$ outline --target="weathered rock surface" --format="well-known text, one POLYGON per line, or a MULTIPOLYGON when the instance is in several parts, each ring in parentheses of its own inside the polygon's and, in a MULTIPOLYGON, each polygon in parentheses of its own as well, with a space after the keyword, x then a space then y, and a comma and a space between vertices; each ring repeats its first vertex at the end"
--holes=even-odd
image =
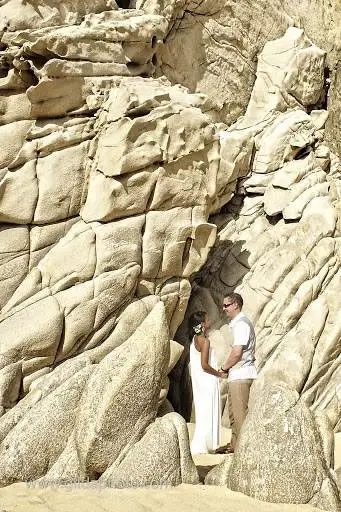
MULTIPOLYGON (((21 480, 33 480, 47 474, 47 481, 65 482, 65 477, 71 480, 72 475, 87 480, 101 474, 119 457, 123 457, 142 436, 148 425, 155 419, 162 382, 167 374, 170 356, 169 337, 163 303, 159 301, 129 338, 105 355, 104 344, 64 363, 42 380, 39 391, 39 384, 20 402, 22 418, 16 418, 17 424, 6 434, 5 424, 11 414, 3 416, 3 439, 0 457, 0 482, 6 484, 21 480)), ((183 449, 188 451, 188 438, 183 449)))
MULTIPOLYGON (((207 223, 211 195, 213 201, 214 192, 209 183, 209 176, 215 172, 218 144, 214 126, 200 108, 204 103, 204 97, 189 95, 181 88, 168 88, 159 82, 139 79, 122 83, 110 93, 96 124, 96 137, 92 150, 93 157, 87 156, 87 162, 92 169, 88 178, 88 192, 82 211, 76 210, 84 219, 78 217, 59 231, 52 225, 45 228, 35 226, 29 230, 31 234, 30 246, 45 249, 35 252, 35 265, 30 266, 28 260, 27 276, 16 289, 3 308, 1 327, 5 342, 1 348, 2 366, 30 359, 33 343, 35 359, 23 366, 21 375, 24 379, 34 371, 65 359, 82 351, 89 338, 97 335, 97 344, 101 341, 100 332, 103 326, 120 313, 122 305, 130 302, 135 294, 139 297, 157 293, 165 303, 168 321, 172 333, 181 322, 189 295, 188 277, 202 265, 215 238, 215 226, 207 223), (119 137, 123 154, 119 157, 106 142, 109 136, 115 149, 115 137, 119 137), (198 190, 194 198, 183 193, 183 178, 187 183, 185 190, 198 190), (159 158, 170 162, 165 168, 154 164, 159 158), (22 331, 13 337, 13 326, 19 323, 22 331), (44 342, 39 350, 35 342, 41 335, 44 342), (148 161, 141 161, 141 153, 147 156, 148 161), (51 336, 45 341, 45 335, 47 328, 51 336), (195 168, 201 169, 198 176, 194 172, 195 168), (46 244, 52 245, 49 250, 45 250, 46 244), (180 146, 183 159, 179 158, 180 146)), ((70 149, 57 151, 59 156, 70 149)), ((73 184, 71 190, 78 190, 78 185, 73 184)), ((64 179, 73 172, 69 168, 64 179)), ((34 220, 36 209, 29 216, 34 220)), ((53 208, 50 204, 47 210, 51 214, 53 208)), ((46 183, 54 183, 47 176, 46 183)), ((49 189, 49 197, 56 197, 49 189)), ((29 190, 22 192, 29 197, 29 190)), ((75 160, 68 158, 74 166, 75 160)))
MULTIPOLYGON (((327 53, 326 68, 326 77, 330 86, 328 98, 328 108, 330 115, 326 128, 326 138, 331 148, 340 152, 340 144, 339 117, 340 101, 338 92, 340 80, 340 68, 339 61, 341 41, 340 32, 337 21, 341 13, 341 8, 338 2, 300 1, 286 0, 282 3, 278 0, 250 2, 242 0, 237 2, 230 0, 206 0, 201 2, 177 0, 159 3, 152 0, 137 0, 136 5, 151 14, 162 14, 169 20, 166 39, 158 54, 158 72, 165 75, 174 83, 183 84, 192 91, 204 92, 211 98, 217 118, 230 125, 243 115, 248 104, 256 76, 258 56, 266 42, 281 37, 289 26, 301 27, 310 39, 327 53)), ((312 103, 325 103, 326 92, 312 103)), ((285 59, 285 54, 281 53, 277 56, 285 59)))
POLYGON ((119 457, 123 450, 127 450, 141 438, 146 428, 155 418, 157 410, 157 404, 162 381, 166 374, 169 357, 169 335, 166 323, 163 303, 158 303, 146 319, 126 342, 104 358, 94 371, 82 396, 75 425, 75 443, 81 466, 87 475, 101 474, 119 457))
POLYGON ((197 309, 206 309, 213 320, 213 327, 220 328, 223 322, 221 308, 223 298, 229 291, 238 290, 244 298, 246 310, 255 323, 257 334, 257 348, 256 357, 261 379, 270 372, 272 380, 285 382, 299 393, 304 401, 315 410, 325 410, 335 431, 339 431, 340 405, 340 330, 337 318, 340 313, 338 294, 340 287, 340 163, 330 151, 323 140, 323 128, 328 114, 323 110, 306 111, 308 96, 321 94, 322 82, 314 78, 312 82, 306 81, 303 90, 290 94, 297 65, 302 66, 300 73, 311 65, 316 67, 311 76, 320 76, 324 57, 316 47, 311 46, 300 30, 291 27, 284 38, 266 45, 260 57, 256 83, 245 115, 222 135, 223 143, 229 144, 225 161, 231 156, 231 145, 247 148, 252 163, 242 164, 236 193, 223 214, 214 215, 209 219, 218 226, 217 240, 203 271, 196 278, 196 293, 188 309, 188 314, 197 309), (287 66, 292 62, 292 70, 282 74, 275 66, 279 45, 286 50, 283 57, 287 66), (300 96, 301 106, 293 104, 300 96), (293 50, 293 40, 298 44, 293 50))
POLYGON ((319 424, 314 420, 314 415, 300 399, 298 393, 285 386, 273 385, 268 381, 263 386, 257 383, 253 386, 248 415, 243 427, 234 456, 215 468, 206 478, 205 483, 224 485, 235 491, 241 492, 261 500, 280 503, 309 503, 323 510, 336 511, 340 509, 341 503, 336 482, 329 465, 331 463, 330 450, 326 458, 322 439, 328 437, 328 431, 319 429, 319 424))
POLYGON ((178 485, 182 483, 199 484, 198 474, 189 451, 188 431, 185 420, 176 413, 170 413, 158 419, 150 426, 141 440, 134 446, 123 460, 110 466, 101 477, 99 481, 107 486, 120 488, 153 486, 158 485, 178 485))
MULTIPOLYGON (((329 143, 336 126, 338 36, 331 20, 339 7, 314 3, 310 7, 322 21, 318 27, 305 6, 274 0, 254 3, 229 1, 135 0, 123 10, 114 1, 39 3, 39 10, 31 3, 9 0, 0 4, 0 278, 4 284, 0 292, 0 482, 39 479, 68 483, 96 479, 107 471, 118 485, 128 485, 127 472, 131 466, 132 452, 143 459, 162 431, 170 437, 169 451, 157 451, 161 467, 168 467, 170 484, 194 480, 187 439, 178 416, 163 416, 172 409, 166 394, 178 406, 185 387, 187 350, 170 343, 183 320, 193 288, 189 313, 199 301, 202 310, 207 304, 216 328, 221 326, 221 301, 229 290, 241 290, 258 334, 257 359, 261 378, 288 384, 313 411, 326 413, 334 430, 340 430, 340 245, 340 164, 329 143), (307 27, 308 36, 293 25, 307 27), (328 104, 328 68, 331 80, 328 104), (176 375, 177 388, 169 381, 176 375)), ((137 467, 132 484, 138 485, 159 479, 151 458, 145 478, 137 467)))

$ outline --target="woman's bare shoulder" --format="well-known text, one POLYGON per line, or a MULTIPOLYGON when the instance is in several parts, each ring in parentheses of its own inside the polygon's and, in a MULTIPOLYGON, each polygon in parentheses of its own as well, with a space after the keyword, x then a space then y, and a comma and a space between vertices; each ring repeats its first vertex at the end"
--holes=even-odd
POLYGON ((205 344, 209 344, 209 339, 203 335, 196 335, 194 338, 194 340, 195 346, 199 348, 200 346, 200 351, 204 345, 205 344))

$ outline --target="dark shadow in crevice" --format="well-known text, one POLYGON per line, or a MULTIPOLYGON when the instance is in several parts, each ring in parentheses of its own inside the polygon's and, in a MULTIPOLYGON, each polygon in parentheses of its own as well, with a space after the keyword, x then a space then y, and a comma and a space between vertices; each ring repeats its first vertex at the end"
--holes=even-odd
POLYGON ((117 3, 118 7, 125 9, 129 9, 130 7, 131 0, 116 0, 116 5, 117 3))
MULTIPOLYGON (((175 411, 182 415, 188 423, 191 419, 192 405, 193 400, 189 364, 190 345, 191 341, 188 329, 188 317, 195 311, 191 307, 191 299, 195 296, 197 288, 209 290, 217 313, 214 329, 219 329, 228 322, 222 310, 222 305, 224 297, 235 290, 249 271, 249 266, 248 262, 250 254, 245 248, 245 239, 236 241, 228 240, 218 240, 211 250, 206 263, 200 271, 191 276, 192 292, 188 305, 184 320, 175 334, 174 339, 185 347, 180 359, 170 374, 170 385, 168 397, 175 411), (238 273, 226 279, 221 279, 221 271, 228 258, 233 262, 239 262, 236 266, 238 273), (218 289, 215 285, 218 280, 220 284, 218 289)), ((238 203, 238 199, 223 206, 218 214, 208 220, 209 222, 218 224, 220 230, 238 217, 243 205, 242 197, 238 203), (221 219, 226 216, 226 221, 221 219)))
POLYGON ((328 110, 328 93, 330 85, 330 70, 327 66, 324 69, 324 86, 320 97, 316 103, 307 107, 307 113, 310 114, 312 110, 318 110, 323 109, 328 110))

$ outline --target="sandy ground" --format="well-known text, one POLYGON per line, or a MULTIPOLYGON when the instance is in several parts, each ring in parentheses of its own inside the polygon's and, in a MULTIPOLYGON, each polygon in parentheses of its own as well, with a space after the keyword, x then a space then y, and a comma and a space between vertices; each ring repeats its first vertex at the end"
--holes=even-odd
MULTIPOLYGON (((317 512, 318 509, 305 505, 294 505, 272 504, 259 501, 221 487, 198 485, 199 486, 183 485, 173 488, 157 488, 127 489, 119 490, 102 487, 97 484, 77 485, 45 488, 19 483, 0 489, 0 512, 166 512, 172 512, 176 510, 183 512, 220 512, 225 509, 231 512, 317 512)), ((224 455, 199 455, 194 458, 200 474, 204 474, 223 459, 224 455)), ((341 468, 341 434, 337 434, 335 445, 335 468, 341 468)), ((222 444, 228 442, 230 434, 229 430, 223 429, 222 444)), ((189 425, 190 435, 194 426, 189 425)))
POLYGON ((264 503, 247 497, 239 493, 235 493, 222 487, 181 485, 175 488, 139 489, 130 489, 118 490, 102 488, 38 488, 28 487, 24 484, 15 484, 0 491, 0 512, 154 512, 172 512, 176 511, 187 512, 220 512, 224 510, 230 512, 317 512, 318 509, 304 505, 289 505, 264 503))

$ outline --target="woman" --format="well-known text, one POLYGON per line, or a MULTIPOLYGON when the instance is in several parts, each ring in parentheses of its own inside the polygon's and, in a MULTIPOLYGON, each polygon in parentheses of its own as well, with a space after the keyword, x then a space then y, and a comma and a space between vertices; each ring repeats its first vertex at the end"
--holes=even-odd
POLYGON ((203 310, 193 314, 190 318, 189 323, 192 342, 190 348, 190 370, 192 382, 194 404, 196 421, 194 435, 191 444, 191 453, 193 454, 214 452, 220 443, 220 426, 221 422, 219 377, 226 377, 226 373, 216 370, 217 364, 214 349, 211 348, 207 333, 209 326, 207 314, 203 310))

